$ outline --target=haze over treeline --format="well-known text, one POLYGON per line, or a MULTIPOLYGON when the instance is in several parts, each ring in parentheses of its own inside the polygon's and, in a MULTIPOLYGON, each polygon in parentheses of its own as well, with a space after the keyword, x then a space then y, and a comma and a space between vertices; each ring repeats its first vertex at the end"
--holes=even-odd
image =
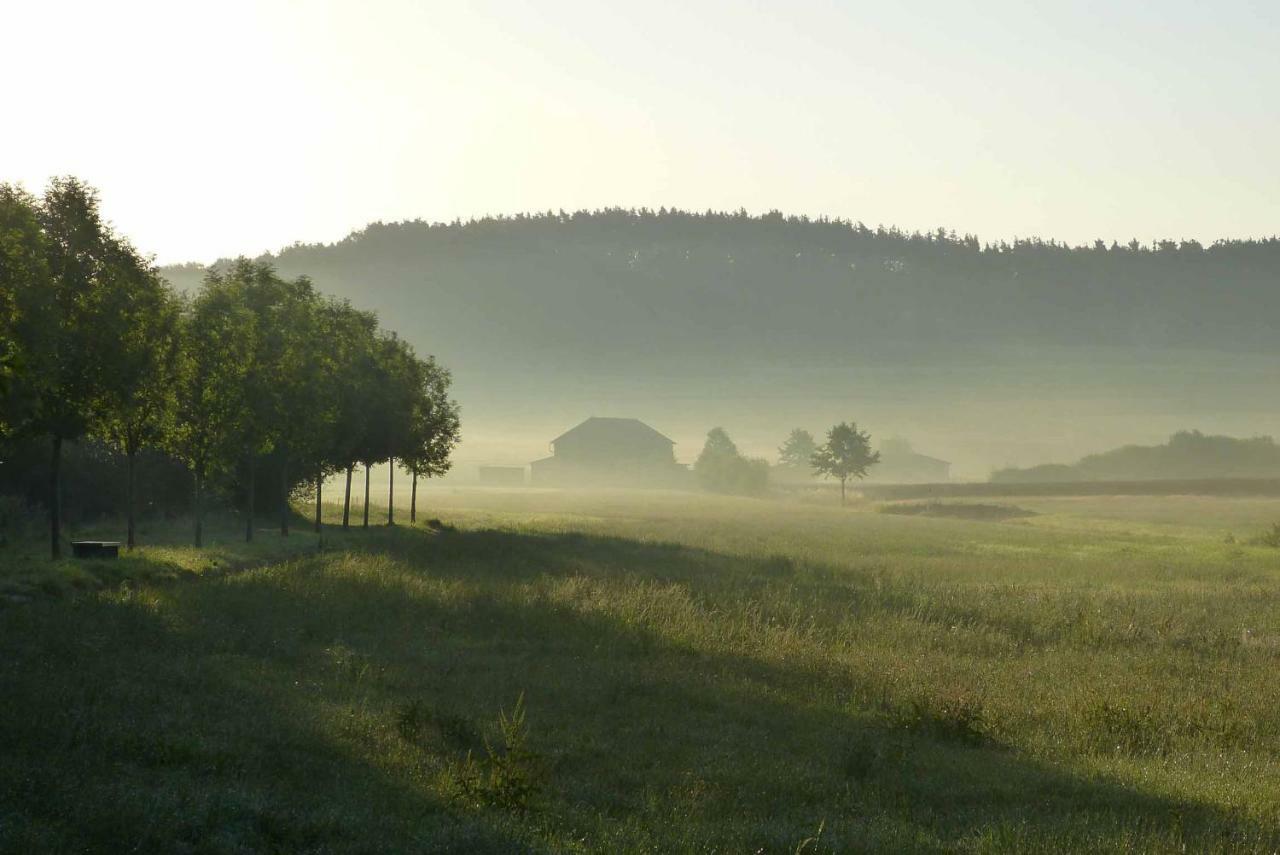
MULTIPOLYGON (((1272 320, 1280 310, 1280 240, 1106 242, 1073 247, 1046 237, 992 243, 941 229, 927 235, 833 219, 764 214, 609 209, 496 217, 444 224, 422 222, 374 223, 333 244, 297 244, 267 257, 286 276, 310 274, 321 287, 393 316, 405 334, 456 366, 462 403, 479 435, 495 440, 477 456, 495 457, 499 435, 538 436, 580 416, 617 414, 649 418, 676 434, 684 459, 696 450, 692 440, 713 423, 738 425, 749 449, 776 447, 781 429, 855 415, 879 434, 907 431, 926 451, 959 457, 973 468, 1059 459, 1195 427, 1249 435, 1270 431, 1273 408, 1262 402, 1280 355, 1272 320), (1135 415, 1153 416, 1148 433, 1134 434, 1135 415)), ((165 269, 174 283, 190 287, 203 275, 197 265, 165 269)))

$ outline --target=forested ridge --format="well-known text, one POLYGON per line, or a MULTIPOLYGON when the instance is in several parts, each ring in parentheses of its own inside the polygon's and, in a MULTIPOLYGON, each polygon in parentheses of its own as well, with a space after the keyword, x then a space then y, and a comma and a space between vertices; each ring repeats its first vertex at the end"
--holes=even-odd
MULTIPOLYGON (((1077 246, 1036 238, 990 243, 952 232, 914 233, 841 220, 764 214, 609 209, 494 217, 438 225, 421 221, 372 224, 333 244, 297 244, 266 258, 287 275, 306 271, 327 289, 403 315, 405 334, 429 336, 442 354, 462 353, 467 342, 484 341, 468 360, 535 354, 563 364, 590 353, 592 362, 630 364, 652 358, 730 358, 824 360, 840 355, 871 359, 939 355, 1004 347, 1107 346, 1271 352, 1277 348, 1270 319, 1280 308, 1280 240, 1116 242, 1077 246)), ((203 274, 197 265, 166 269, 174 282, 190 283, 203 274)))
POLYGON ((1269 435, 1246 438, 1206 435, 1198 431, 1180 431, 1172 436, 1167 443, 1153 446, 1132 445, 1085 457, 1073 464, 1047 464, 1021 469, 1004 469, 993 473, 992 480, 1001 483, 1031 483, 1089 481, 1137 481, 1175 479, 1246 478, 1280 478, 1280 448, 1269 435))

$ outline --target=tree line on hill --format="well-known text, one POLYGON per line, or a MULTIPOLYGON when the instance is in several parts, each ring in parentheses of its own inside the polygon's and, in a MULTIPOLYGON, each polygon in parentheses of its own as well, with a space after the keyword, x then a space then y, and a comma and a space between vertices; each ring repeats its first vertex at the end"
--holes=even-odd
POLYGON ((1280 478, 1280 446, 1269 436, 1246 438, 1210 435, 1193 430, 1175 433, 1166 444, 1151 446, 1131 445, 1084 457, 1075 464, 1047 464, 1025 468, 1007 468, 993 472, 991 482, 1011 484, 1098 481, 1185 480, 1231 478, 1280 478))
MULTIPOLYGON (((411 515, 415 513, 417 479, 445 473, 459 433, 458 410, 449 396, 450 374, 431 357, 420 358, 400 336, 380 328, 376 315, 318 293, 306 276, 283 278, 268 262, 239 259, 206 274, 194 292, 177 294, 150 261, 102 220, 97 192, 75 178, 59 178, 38 198, 15 186, 0 184, 0 454, 0 492, 22 486, 36 444, 44 445, 48 481, 42 496, 49 513, 51 555, 58 558, 61 546, 64 447, 73 443, 113 454, 123 459, 128 546, 135 545, 139 460, 170 473, 180 464, 191 476, 195 545, 202 545, 206 496, 213 489, 243 502, 246 539, 252 539, 261 473, 270 472, 282 535, 289 534, 290 497, 309 491, 314 497, 319 531, 323 481, 331 474, 346 473, 343 525, 349 525, 351 477, 356 466, 364 466, 367 497, 369 465, 397 462, 413 476, 411 515)), ((389 495, 388 523, 395 511, 389 495)))
MULTIPOLYGON (((1077 246, 1037 238, 981 243, 977 237, 944 231, 919 233, 835 219, 737 213, 608 209, 494 217, 438 225, 421 221, 373 224, 334 244, 298 244, 266 258, 284 272, 310 272, 333 291, 390 312, 429 301, 440 311, 415 317, 404 334, 437 342, 438 353, 459 354, 459 371, 479 360, 506 365, 515 355, 559 365, 606 364, 638 370, 646 360, 676 360, 692 370, 715 370, 753 359, 821 361, 850 355, 879 363, 1004 347, 1041 351, 1046 346, 1207 348, 1275 352, 1274 333, 1267 319, 1280 313, 1280 239, 1106 243, 1077 246)), ((198 281, 201 267, 174 269, 174 281, 198 281)))

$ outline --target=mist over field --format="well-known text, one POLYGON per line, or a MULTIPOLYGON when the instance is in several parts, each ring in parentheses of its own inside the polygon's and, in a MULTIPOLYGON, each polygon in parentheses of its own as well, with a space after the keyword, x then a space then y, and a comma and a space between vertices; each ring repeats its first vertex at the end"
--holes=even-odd
MULTIPOLYGON (((610 209, 592 212, 530 214, 435 225, 420 221, 372 224, 333 244, 296 245, 264 257, 285 276, 310 275, 318 288, 395 319, 399 333, 452 368, 467 426, 457 458, 462 475, 479 463, 523 464, 546 453, 548 440, 590 415, 638 417, 675 439, 677 459, 691 463, 709 427, 723 425, 746 452, 771 458, 791 427, 818 431, 853 414, 878 437, 902 436, 920 452, 950 460, 954 478, 985 479, 996 468, 1063 462, 1128 443, 1155 444, 1184 428, 1238 436, 1280 433, 1280 410, 1273 393, 1280 355, 1270 319, 1280 313, 1280 240, 1106 243, 1071 248, 1048 237, 993 244, 942 230, 929 235, 810 217, 610 209)), ((162 271, 178 287, 195 289, 204 269, 195 263, 162 271)))
POLYGON ((1280 58, 1280 4, 1253 0, 885 2, 294 0, 8 2, 0 19, 0 752, 0 853, 697 855, 1280 853, 1280 58))

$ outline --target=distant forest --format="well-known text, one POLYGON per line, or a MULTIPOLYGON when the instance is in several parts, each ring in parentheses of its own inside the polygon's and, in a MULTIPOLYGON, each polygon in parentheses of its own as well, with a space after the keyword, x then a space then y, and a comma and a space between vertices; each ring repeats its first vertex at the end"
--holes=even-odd
MULTIPOLYGON (((430 339, 437 353, 469 362, 541 357, 551 364, 629 365, 659 359, 697 365, 700 358, 811 361, 853 356, 881 361, 1014 347, 1105 346, 1276 352, 1275 320, 1280 311, 1280 239, 1232 240, 1205 246, 1193 241, 1072 246, 1036 238, 991 244, 943 230, 921 234, 833 219, 764 214, 609 209, 497 217, 438 225, 421 221, 373 224, 332 245, 299 244, 267 257, 286 277, 308 272, 321 287, 392 313, 410 338, 430 339)), ((204 272, 195 264, 163 271, 179 287, 193 288, 204 272)))
POLYGON ((1224 436, 1210 436, 1197 431, 1184 431, 1173 435, 1166 444, 1155 446, 1128 446, 1103 453, 1088 456, 1073 465, 1051 464, 1019 469, 1004 469, 993 473, 991 481, 998 483, 1042 483, 1088 481, 1130 481, 1171 479, 1244 478, 1280 478, 1280 447, 1268 436, 1240 439, 1224 436))

